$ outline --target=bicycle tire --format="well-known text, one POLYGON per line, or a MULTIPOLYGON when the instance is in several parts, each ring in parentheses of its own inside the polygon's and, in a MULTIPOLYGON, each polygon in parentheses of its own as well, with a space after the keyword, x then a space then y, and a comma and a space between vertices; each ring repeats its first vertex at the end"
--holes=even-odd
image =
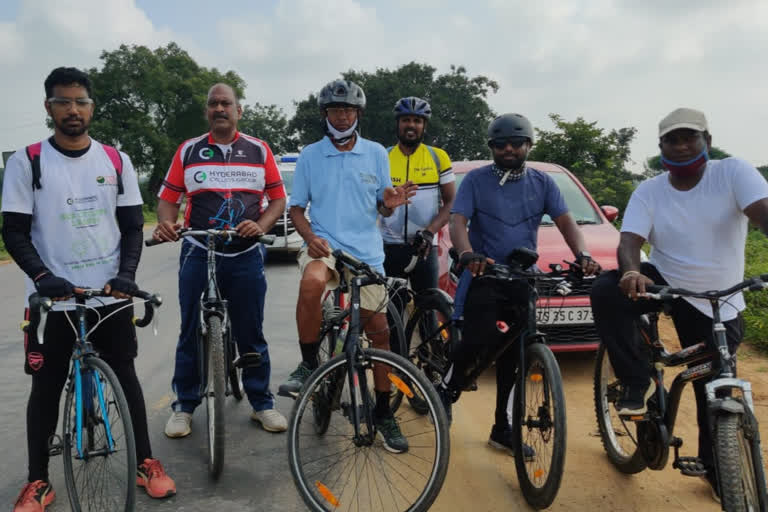
POLYGON ((231 328, 231 324, 227 331, 228 333, 226 342, 226 361, 229 389, 230 393, 237 401, 241 401, 244 396, 244 389, 242 381, 242 368, 235 366, 235 361, 237 358, 237 349, 236 342, 232 339, 231 328))
POLYGON ((751 439, 752 435, 747 433, 747 429, 745 424, 746 414, 727 413, 721 412, 715 420, 714 444, 715 456, 718 472, 721 502, 723 509, 732 512, 747 512, 761 510, 758 478, 755 473, 755 463, 763 463, 759 452, 755 455, 751 439))
POLYGON ((213 479, 217 479, 222 472, 225 452, 225 429, 224 414, 225 382, 224 349, 221 319, 215 315, 211 315, 207 321, 207 331, 205 347, 207 354, 205 399, 206 404, 208 433, 208 467, 209 473, 213 479))
MULTIPOLYGON (((446 476, 450 454, 450 441, 447 417, 436 392, 425 376, 406 359, 392 352, 373 349, 364 349, 354 371, 366 372, 353 380, 360 382, 372 382, 373 363, 383 364, 394 370, 406 386, 418 388, 426 397, 430 419, 408 412, 413 417, 398 416, 405 437, 413 436, 408 452, 396 454, 388 452, 377 437, 371 444, 347 442, 344 435, 355 436, 348 414, 355 408, 359 408, 362 419, 368 415, 365 404, 373 406, 369 391, 363 390, 361 401, 354 406, 344 402, 349 392, 349 366, 345 355, 331 359, 316 370, 308 379, 301 394, 294 405, 288 428, 288 456, 292 477, 302 499, 309 509, 314 511, 345 510, 407 511, 417 512, 429 509, 439 493, 446 476), (329 434, 319 435, 315 432, 310 409, 316 392, 326 380, 332 380, 345 388, 338 392, 339 400, 333 408, 329 434), (327 449, 332 453, 318 458, 317 453, 327 449), (336 449, 341 446, 345 448, 341 454, 336 449), (421 470, 417 473, 409 463, 421 470), (344 429, 352 431, 344 434, 344 429)), ((365 421, 361 420, 361 434, 369 433, 365 421)))
POLYGON ((64 474, 70 505, 73 512, 88 511, 133 511, 135 505, 136 467, 137 463, 134 433, 128 403, 115 373, 104 361, 96 357, 89 357, 81 361, 80 369, 83 386, 96 384, 95 378, 100 380, 113 443, 113 452, 109 452, 102 410, 97 394, 92 394, 94 409, 91 414, 83 414, 84 428, 83 443, 90 445, 91 451, 107 450, 98 455, 84 459, 78 457, 76 445, 75 392, 74 379, 69 382, 65 403, 63 433, 64 474), (110 496, 95 496, 91 493, 110 491, 110 496), (100 478, 96 471, 103 473, 100 478))
POLYGON ((514 403, 513 425, 515 449, 515 466, 522 493, 528 504, 537 509, 547 508, 552 504, 559 490, 564 470, 566 447, 566 413, 561 374, 556 360, 550 349, 542 343, 533 343, 526 349, 523 382, 525 386, 525 405, 519 392, 514 403), (527 444, 536 451, 532 460, 523 457, 523 444, 527 444), (545 453, 551 453, 549 467, 545 467, 542 463, 545 453))
POLYGON ((636 423, 624 420, 616 414, 616 410, 613 405, 621 392, 619 380, 615 375, 605 346, 601 344, 597 353, 594 374, 593 388, 595 412, 601 441, 607 456, 611 463, 621 472, 625 474, 636 474, 646 469, 647 464, 637 443, 636 423), (629 440, 623 444, 624 439, 629 440))

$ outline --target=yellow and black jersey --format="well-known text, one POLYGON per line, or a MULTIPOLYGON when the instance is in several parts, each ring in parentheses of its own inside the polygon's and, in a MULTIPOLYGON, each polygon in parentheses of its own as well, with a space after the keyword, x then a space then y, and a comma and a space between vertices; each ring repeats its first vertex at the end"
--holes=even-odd
MULTIPOLYGON (((424 230, 431 222, 437 214, 441 204, 440 185, 455 181, 450 159, 444 150, 421 144, 412 155, 404 155, 398 144, 389 149, 390 173, 393 185, 398 186, 410 181, 420 187, 411 199, 411 203, 397 208, 391 217, 380 217, 380 229, 385 243, 405 243, 411 240, 417 231, 424 230)), ((437 245, 437 236, 433 242, 437 245)))

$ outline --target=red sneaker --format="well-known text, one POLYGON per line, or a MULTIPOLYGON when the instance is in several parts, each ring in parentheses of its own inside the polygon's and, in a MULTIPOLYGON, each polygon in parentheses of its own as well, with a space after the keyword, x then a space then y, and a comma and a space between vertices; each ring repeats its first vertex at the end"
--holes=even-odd
POLYGON ((13 512, 44 512, 47 506, 51 504, 55 498, 55 492, 50 484, 42 480, 36 480, 36 481, 28 483, 23 487, 14 506, 13 512))
POLYGON ((176 494, 176 489, 174 481, 166 474, 160 462, 155 459, 145 459, 143 463, 138 466, 137 471, 137 485, 144 488, 150 497, 159 499, 169 497, 176 494))

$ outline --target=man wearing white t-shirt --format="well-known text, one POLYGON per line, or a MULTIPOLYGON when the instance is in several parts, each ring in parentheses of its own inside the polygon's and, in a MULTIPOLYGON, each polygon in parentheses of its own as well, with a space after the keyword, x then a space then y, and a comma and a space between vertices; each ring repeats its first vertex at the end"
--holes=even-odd
MULTIPOLYGON (((90 304, 105 321, 91 334, 90 341, 115 372, 126 395, 134 430, 138 468, 137 481, 151 497, 160 498, 175 494, 175 485, 151 452, 143 394, 134 368, 137 346, 132 307, 122 308, 129 297, 139 289, 134 281, 141 252, 143 219, 141 198, 136 173, 128 156, 89 138, 88 129, 93 113, 90 80, 86 74, 74 68, 56 68, 45 80, 45 107, 54 124, 54 135, 41 143, 16 152, 8 161, 5 171, 2 195, 3 226, 2 235, 8 251, 27 276, 26 296, 36 291, 42 296, 61 299, 69 298, 78 286, 104 289, 113 296, 90 304)), ((28 480, 14 505, 14 512, 43 511, 56 497, 48 477, 48 440, 54 434, 58 417, 60 395, 66 380, 75 334, 67 318, 67 310, 73 310, 72 301, 58 302, 48 317, 44 335, 45 343, 39 345, 33 328, 25 341, 25 372, 32 375, 32 387, 27 408, 28 480)))
MULTIPOLYGON (((725 289, 741 281, 744 273, 744 252, 748 219, 768 234, 768 183, 753 166, 741 159, 708 160, 711 138, 704 113, 681 107, 666 116, 659 124, 661 160, 667 172, 641 183, 631 196, 623 221, 618 254, 619 270, 603 274, 593 284, 591 299, 597 330, 608 351, 614 371, 623 384, 623 394, 615 404, 619 415, 639 415, 646 412, 646 401, 655 392, 655 385, 648 375, 648 363, 633 345, 635 338, 634 320, 642 313, 661 309, 657 301, 639 300, 649 284, 663 284, 696 291, 725 289), (649 262, 640 263, 641 247, 647 239, 652 248, 649 262)), ((685 348, 705 340, 712 344, 712 310, 707 300, 683 298, 671 302, 671 313, 681 345, 685 348)), ((706 419, 705 380, 694 382, 699 424, 699 457, 708 470, 708 480, 716 490, 713 464, 712 445, 706 419)), ((746 307, 740 292, 722 303, 721 314, 730 351, 734 354, 743 336, 743 323, 740 312, 746 307)))

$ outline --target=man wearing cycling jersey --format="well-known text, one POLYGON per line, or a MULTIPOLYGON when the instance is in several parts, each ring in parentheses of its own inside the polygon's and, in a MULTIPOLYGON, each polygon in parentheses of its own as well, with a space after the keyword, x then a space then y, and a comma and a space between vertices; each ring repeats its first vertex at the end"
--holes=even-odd
POLYGON ((379 223, 384 243, 385 258, 384 267, 388 276, 410 278, 412 288, 416 291, 438 287, 438 263, 437 252, 431 249, 438 244, 435 235, 448 221, 455 194, 455 179, 447 153, 441 149, 428 146, 422 142, 432 112, 429 103, 418 97, 404 97, 397 101, 394 110, 399 144, 389 149, 390 174, 393 184, 398 185, 410 181, 420 187, 409 205, 399 208, 389 217, 380 216, 379 223), (415 267, 407 275, 405 270, 414 254, 420 257, 415 267))
MULTIPOLYGON (((662 164, 668 171, 640 184, 631 197, 623 220, 618 255, 619 270, 605 273, 596 280, 591 290, 591 302, 597 330, 607 349, 615 373, 622 383, 623 392, 615 407, 620 415, 641 415, 647 411, 646 402, 657 387, 647 372, 649 364, 645 351, 638 349, 635 321, 642 313, 662 309, 657 301, 640 300, 648 284, 665 284, 694 291, 725 289, 741 281, 744 274, 744 253, 748 219, 768 234, 768 183, 753 166, 741 159, 708 160, 711 140, 706 117, 701 111, 680 107, 666 116, 659 124, 659 144, 662 164), (650 262, 640 262, 641 248, 647 239, 651 246, 650 262)), ((671 314, 682 348, 706 340, 713 344, 711 305, 702 299, 682 298, 671 302, 671 314)), ((697 405, 699 432, 698 456, 708 470, 708 480, 716 490, 711 441, 706 414, 705 380, 698 380, 693 383, 697 405)), ((745 307, 743 296, 739 292, 722 305, 721 315, 731 353, 735 353, 743 335, 743 321, 740 313, 745 307)))
MULTIPOLYGON (((239 132, 236 126, 243 112, 234 90, 227 84, 216 84, 209 90, 206 110, 210 128, 209 132, 180 144, 158 195, 158 225, 153 234, 154 239, 170 241, 179 239, 176 231, 182 226, 177 221, 183 195, 187 196, 184 225, 193 229, 236 229, 241 237, 222 244, 216 253, 218 285, 223 298, 227 299, 233 334, 240 354, 257 353, 261 354, 261 366, 243 368, 242 383, 252 408, 251 418, 269 432, 284 432, 288 422, 274 407, 274 398, 270 390, 270 361, 267 343, 263 333, 264 303, 267 285, 264 270, 263 252, 254 237, 267 233, 284 211, 286 193, 273 155, 266 142, 239 132), (264 198, 268 200, 268 207, 262 208, 264 198)), ((176 352, 176 363, 172 386, 177 398, 172 407, 173 411, 165 427, 165 434, 173 439, 190 435, 192 413, 201 402, 198 346, 199 300, 207 284, 207 251, 203 241, 185 238, 180 249, 179 294, 181 314, 181 329, 176 352)))
MULTIPOLYGON (((279 394, 294 397, 298 395, 306 379, 318 365, 319 342, 317 338, 322 322, 321 297, 324 289, 337 286, 338 278, 332 251, 340 248, 383 273, 384 254, 381 236, 376 223, 378 213, 388 217, 415 193, 416 186, 409 182, 392 187, 386 150, 379 144, 362 138, 357 130, 360 116, 366 104, 364 92, 357 84, 344 80, 336 80, 323 87, 318 96, 318 104, 323 114, 326 137, 304 148, 298 158, 290 203, 291 220, 306 243, 299 255, 301 278, 296 314, 302 361, 287 381, 279 389, 279 394), (310 221, 305 218, 305 212, 309 206, 310 221)), ((370 285, 361 289, 361 321, 374 348, 389 349, 388 326, 384 309, 387 303, 386 289, 380 285, 370 285)), ((388 450, 399 453, 407 451, 408 445, 389 407, 390 386, 385 367, 378 365, 374 370, 376 395, 375 420, 388 450)))
MULTIPOLYGON (((458 252, 464 269, 456 294, 456 317, 463 317, 462 339, 451 355, 452 366, 438 390, 450 417, 451 406, 463 389, 473 383, 465 382, 465 373, 470 370, 479 351, 503 342, 504 335, 496 327, 496 320, 503 319, 513 328, 527 319, 528 289, 526 282, 513 285, 472 278, 482 276, 486 263, 505 263, 512 250, 523 247, 536 251, 538 227, 544 214, 552 218, 586 275, 599 271, 599 267, 587 251, 583 237, 553 179, 543 172, 526 165, 527 156, 534 142, 533 127, 526 117, 518 114, 504 114, 494 119, 488 127, 488 144, 492 152, 494 163, 471 171, 462 182, 451 212, 450 231, 452 243, 458 252)), ((495 417, 489 440, 490 446, 513 453, 512 432, 507 417, 507 404, 514 382, 518 350, 513 346, 496 360, 497 395, 495 417)), ((528 446, 525 457, 533 456, 533 452, 528 446)))
MULTIPOLYGON (((90 339, 100 356, 114 370, 127 399, 134 431, 138 468, 137 481, 151 497, 161 498, 175 494, 175 484, 151 453, 143 393, 134 368, 137 344, 132 307, 124 301, 139 289, 134 281, 142 246, 142 202, 135 171, 127 154, 119 153, 122 164, 118 171, 108 155, 106 147, 88 136, 88 130, 94 110, 89 76, 77 69, 60 67, 53 70, 45 80, 45 108, 54 125, 54 135, 42 142, 35 166, 25 150, 17 151, 8 161, 5 171, 2 195, 3 225, 2 236, 8 251, 27 276, 26 296, 36 292, 42 296, 60 299, 70 298, 78 286, 105 289, 113 297, 88 302, 100 316, 87 316, 91 323, 114 312, 91 333, 90 339), (39 161, 39 178, 33 169, 39 161)), ((69 320, 74 301, 57 302, 47 319, 43 344, 37 344, 35 313, 25 338, 25 372, 33 377, 27 410, 28 483, 24 486, 14 506, 14 512, 41 512, 56 498, 48 474, 49 451, 48 442, 55 432, 58 419, 60 396, 67 378, 75 334, 69 320)))

